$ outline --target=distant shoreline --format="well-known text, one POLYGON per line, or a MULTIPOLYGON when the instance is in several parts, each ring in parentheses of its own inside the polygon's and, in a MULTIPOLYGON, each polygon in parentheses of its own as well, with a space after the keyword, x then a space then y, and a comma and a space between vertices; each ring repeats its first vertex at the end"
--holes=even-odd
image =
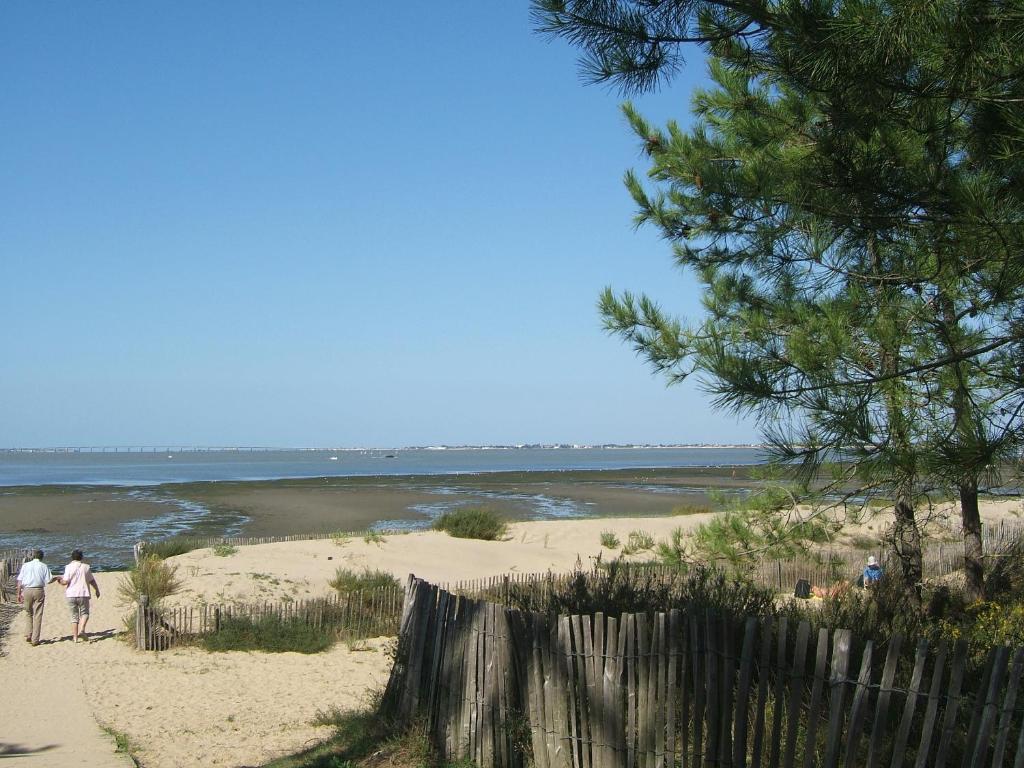
POLYGON ((41 494, 96 491, 117 491, 137 489, 177 489, 193 486, 260 486, 276 484, 306 484, 333 481, 378 483, 382 481, 425 483, 442 480, 459 482, 464 479, 478 481, 500 480, 504 481, 521 476, 536 481, 599 480, 613 478, 636 480, 638 474, 677 479, 701 477, 724 479, 723 473, 729 472, 731 476, 749 478, 750 469, 761 468, 766 464, 720 464, 665 467, 618 467, 594 469, 519 469, 471 471, 449 471, 410 473, 342 474, 331 475, 315 474, 304 476, 147 482, 123 482, 117 481, 36 483, 0 485, 0 495, 37 493, 41 494))

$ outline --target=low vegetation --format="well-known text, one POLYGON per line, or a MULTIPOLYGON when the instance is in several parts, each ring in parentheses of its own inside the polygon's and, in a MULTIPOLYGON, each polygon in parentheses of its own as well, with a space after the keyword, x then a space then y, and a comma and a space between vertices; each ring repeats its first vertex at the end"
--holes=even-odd
POLYGON ((196 540, 185 537, 172 537, 158 541, 145 543, 143 551, 145 555, 164 559, 188 553, 197 549, 200 547, 200 543, 196 540))
POLYGON ((389 587, 401 588, 401 583, 386 571, 366 569, 359 571, 343 567, 339 567, 329 583, 339 594, 344 595, 357 592, 365 592, 389 587))
POLYGON ((238 551, 237 547, 226 543, 222 543, 214 546, 213 549, 213 554, 220 557, 228 557, 237 553, 238 551))
POLYGON ((464 508, 442 514, 432 525, 433 530, 443 531, 456 538, 474 539, 490 541, 500 540, 506 536, 508 528, 505 520, 492 510, 485 507, 479 508, 464 508))
POLYGON ((138 746, 132 741, 128 734, 110 727, 102 726, 103 731, 114 740, 115 746, 115 753, 127 755, 135 765, 139 765, 138 759, 134 756, 138 750, 138 746))
POLYGON ((503 585, 492 595, 483 595, 517 609, 556 615, 592 614, 599 612, 616 617, 629 613, 666 611, 674 608, 716 612, 728 616, 773 615, 777 612, 774 592, 727 576, 721 572, 709 569, 694 569, 688 573, 671 573, 613 560, 598 573, 579 569, 566 581, 539 589, 529 583, 512 583, 503 585))
POLYGON ((618 549, 621 543, 615 532, 611 531, 603 531, 600 535, 600 542, 602 547, 613 550, 618 549))
POLYGON ((632 555, 651 550, 655 547, 655 540, 651 534, 642 530, 635 530, 629 533, 626 545, 622 549, 622 555, 632 555))
POLYGON ((706 514, 712 512, 711 508, 707 506, 700 506, 688 504, 675 505, 670 514, 673 516, 685 516, 699 514, 706 514))
POLYGON ((386 540, 384 535, 382 533, 375 531, 368 531, 363 537, 365 543, 371 543, 380 546, 384 544, 386 540))
POLYGON ((316 653, 326 650, 335 644, 338 634, 333 628, 315 626, 300 618, 282 619, 276 616, 267 616, 255 619, 244 617, 226 617, 222 619, 218 632, 201 636, 200 645, 208 651, 244 651, 316 653))

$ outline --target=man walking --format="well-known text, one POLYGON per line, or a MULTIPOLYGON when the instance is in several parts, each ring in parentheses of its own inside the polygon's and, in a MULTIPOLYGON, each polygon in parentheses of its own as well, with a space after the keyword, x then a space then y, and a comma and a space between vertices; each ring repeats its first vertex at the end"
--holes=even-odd
POLYGON ((45 600, 45 586, 56 579, 42 560, 44 553, 40 550, 35 550, 32 554, 32 559, 26 561, 22 566, 17 577, 17 599, 19 604, 24 603, 26 614, 26 641, 35 646, 39 644, 45 600))

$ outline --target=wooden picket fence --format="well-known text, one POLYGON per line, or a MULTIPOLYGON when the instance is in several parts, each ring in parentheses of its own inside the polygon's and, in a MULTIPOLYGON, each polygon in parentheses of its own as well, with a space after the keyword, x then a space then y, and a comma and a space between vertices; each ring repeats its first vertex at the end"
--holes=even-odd
POLYGON ((885 648, 859 642, 850 629, 814 630, 805 622, 738 620, 674 610, 668 613, 548 617, 460 596, 410 576, 396 659, 381 708, 400 725, 423 724, 436 748, 448 760, 469 759, 482 768, 596 768, 733 767, 920 768, 1024 766, 1024 717, 1018 696, 1024 665, 1024 649, 993 648, 980 671, 973 670, 965 645, 918 641, 912 655, 900 653, 907 639, 894 637, 885 648))
POLYGON ((135 615, 135 645, 140 650, 161 651, 194 643, 203 636, 220 631, 223 622, 230 619, 241 619, 253 623, 272 618, 287 622, 296 621, 322 629, 336 632, 346 640, 359 640, 374 637, 397 635, 404 594, 402 587, 394 586, 356 592, 324 598, 285 602, 189 606, 169 608, 154 607, 144 598, 139 602, 135 615))
MULTIPOLYGON (((782 592, 792 592, 797 582, 804 579, 814 586, 827 587, 839 583, 854 583, 863 570, 866 558, 864 550, 849 548, 821 549, 816 556, 801 556, 788 560, 762 560, 743 573, 743 578, 758 586, 782 592)), ((542 594, 552 590, 561 591, 579 572, 565 573, 543 572, 514 572, 489 577, 451 582, 439 585, 448 590, 469 597, 493 599, 520 585, 528 585, 542 594)), ((923 577, 927 580, 940 579, 963 568, 963 543, 942 542, 924 546, 922 561, 923 577)), ((1010 545, 1024 537, 1024 524, 1016 521, 1003 521, 998 524, 985 527, 983 533, 985 556, 989 564, 1000 558, 1010 545)), ((619 567, 642 572, 652 579, 672 582, 685 576, 675 567, 648 563, 619 561, 619 567)), ((589 576, 599 578, 608 564, 596 564, 582 571, 589 576)), ((895 570, 899 566, 879 547, 885 568, 895 570)))
POLYGON ((0 552, 0 603, 14 602, 16 598, 16 577, 27 555, 27 550, 9 550, 0 552))

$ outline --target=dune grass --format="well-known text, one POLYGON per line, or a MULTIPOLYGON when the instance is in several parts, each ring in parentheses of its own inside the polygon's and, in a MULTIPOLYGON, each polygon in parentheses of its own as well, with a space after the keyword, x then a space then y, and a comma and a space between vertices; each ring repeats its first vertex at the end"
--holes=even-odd
POLYGON ((478 508, 464 508, 445 513, 435 520, 432 526, 433 530, 447 532, 451 537, 491 541, 499 540, 504 537, 508 530, 506 521, 491 509, 484 507, 478 508))
POLYGON ((629 535, 625 546, 622 550, 623 555, 631 555, 646 551, 652 550, 655 545, 655 540, 651 534, 642 530, 633 530, 629 535))
POLYGON ((390 587, 401 588, 401 583, 388 572, 366 568, 360 571, 339 566, 336 571, 335 575, 329 582, 330 586, 343 595, 356 592, 365 592, 390 587))
POLYGON ((148 597, 151 605, 157 605, 165 598, 177 593, 182 587, 182 582, 177 575, 177 566, 170 565, 158 556, 147 552, 133 567, 122 576, 118 585, 118 594, 122 604, 136 605, 142 596, 148 597))
POLYGON ((258 651, 271 653, 290 652, 309 654, 325 651, 334 645, 338 634, 331 628, 315 627, 300 618, 282 619, 276 616, 268 616, 257 619, 238 617, 223 617, 219 631, 202 636, 199 644, 210 652, 235 651, 258 651))
POLYGON ((164 559, 187 553, 199 548, 199 543, 195 540, 184 537, 173 537, 153 542, 146 542, 143 550, 145 555, 164 559))

